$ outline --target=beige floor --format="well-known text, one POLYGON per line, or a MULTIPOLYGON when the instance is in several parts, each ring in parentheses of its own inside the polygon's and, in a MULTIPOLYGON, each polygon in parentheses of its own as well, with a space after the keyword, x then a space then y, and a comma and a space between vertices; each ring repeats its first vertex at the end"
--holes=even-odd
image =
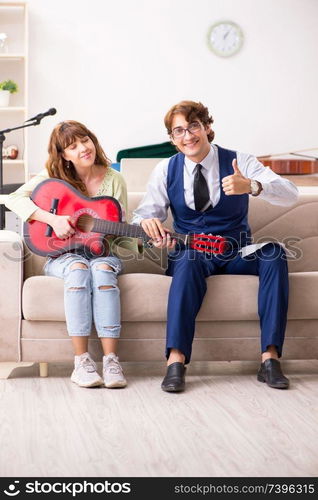
POLYGON ((236 476, 287 477, 318 476, 318 361, 285 362, 284 367, 291 380, 291 389, 287 391, 274 390, 256 381, 257 363, 193 363, 188 369, 186 393, 178 394, 163 393, 160 388, 164 364, 124 364, 130 387, 121 390, 82 389, 69 382, 70 365, 50 365, 50 377, 39 379, 37 365, 15 369, 9 379, 0 381, 0 476, 32 476, 47 477, 51 476, 96 477, 142 476, 150 477, 163 476, 231 477, 236 476))

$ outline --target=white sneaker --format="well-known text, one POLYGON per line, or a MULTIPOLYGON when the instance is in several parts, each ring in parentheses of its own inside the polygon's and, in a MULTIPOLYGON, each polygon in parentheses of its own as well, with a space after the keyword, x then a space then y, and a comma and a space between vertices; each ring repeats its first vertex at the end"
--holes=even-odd
POLYGON ((86 352, 79 356, 75 356, 75 366, 71 378, 72 382, 77 384, 81 387, 87 387, 85 388, 100 386, 104 384, 103 380, 97 372, 97 367, 95 363, 91 357, 88 352, 86 352))
POLYGON ((105 387, 110 388, 121 388, 126 386, 127 382, 124 377, 122 369, 117 356, 113 352, 108 355, 103 357, 103 375, 105 387))

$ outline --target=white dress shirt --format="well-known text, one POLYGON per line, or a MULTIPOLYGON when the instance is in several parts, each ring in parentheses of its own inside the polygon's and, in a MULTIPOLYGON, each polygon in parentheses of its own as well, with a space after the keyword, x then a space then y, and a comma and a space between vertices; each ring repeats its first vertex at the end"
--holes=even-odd
MULTIPOLYGON (((287 206, 293 205, 297 201, 298 195, 298 189, 293 183, 286 179, 281 177, 272 171, 269 167, 265 167, 255 156, 249 154, 237 152, 237 161, 238 167, 244 177, 257 180, 262 184, 263 189, 258 196, 272 204, 287 206)), ((147 187, 147 191, 140 204, 134 212, 132 222, 139 225, 143 218, 158 218, 163 223, 167 217, 167 212, 170 204, 167 192, 167 175, 170 158, 166 158, 157 164, 150 177, 147 187)), ((216 206, 220 199, 220 177, 218 155, 216 145, 211 144, 211 148, 208 154, 200 163, 203 167, 201 171, 207 181, 212 205, 216 206)), ((184 192, 186 205, 191 209, 195 209, 193 190, 193 186, 196 163, 185 157, 184 172, 184 192)), ((266 244, 264 241, 262 244, 250 245, 241 250, 242 256, 248 255, 266 244)))

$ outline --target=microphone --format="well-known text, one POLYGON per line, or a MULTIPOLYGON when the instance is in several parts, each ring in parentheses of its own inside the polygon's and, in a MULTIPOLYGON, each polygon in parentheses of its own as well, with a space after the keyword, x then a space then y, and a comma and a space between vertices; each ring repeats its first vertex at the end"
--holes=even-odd
POLYGON ((57 112, 55 108, 51 108, 46 112, 38 114, 35 116, 25 121, 28 122, 33 120, 37 120, 38 122, 43 118, 47 116, 56 114, 56 112, 57 112))

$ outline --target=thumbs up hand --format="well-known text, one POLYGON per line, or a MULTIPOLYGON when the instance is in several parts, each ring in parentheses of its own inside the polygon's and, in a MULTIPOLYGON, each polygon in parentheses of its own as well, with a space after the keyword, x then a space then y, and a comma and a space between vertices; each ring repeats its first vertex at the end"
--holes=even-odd
POLYGON ((246 194, 251 192, 251 183, 250 179, 244 177, 240 171, 237 164, 237 160, 236 158, 232 160, 232 165, 234 173, 231 175, 227 176, 222 179, 222 186, 223 190, 226 195, 233 195, 246 194))
POLYGON ((237 161, 236 157, 234 160, 233 158, 232 165, 233 169, 235 174, 238 174, 242 175, 238 167, 237 161))

